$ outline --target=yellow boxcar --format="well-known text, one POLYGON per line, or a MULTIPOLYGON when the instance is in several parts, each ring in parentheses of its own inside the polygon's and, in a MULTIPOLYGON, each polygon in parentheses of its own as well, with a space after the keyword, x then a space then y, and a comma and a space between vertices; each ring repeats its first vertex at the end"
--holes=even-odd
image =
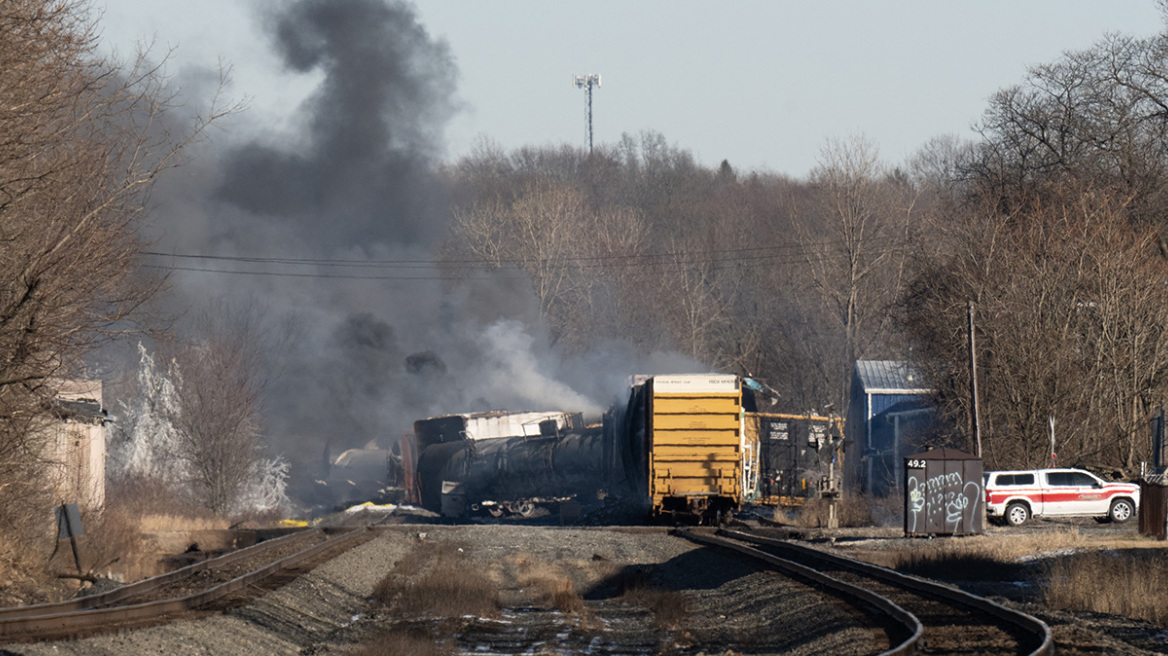
POLYGON ((649 491, 654 514, 685 513, 710 519, 724 517, 738 509, 742 499, 743 467, 742 404, 740 381, 735 375, 704 374, 656 376, 650 380, 648 423, 649 449, 649 491))

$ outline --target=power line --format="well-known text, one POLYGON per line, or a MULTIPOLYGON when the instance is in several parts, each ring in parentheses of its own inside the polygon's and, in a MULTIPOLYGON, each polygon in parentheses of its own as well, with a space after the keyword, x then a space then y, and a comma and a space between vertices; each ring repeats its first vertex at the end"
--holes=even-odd
MULTIPOLYGON (((143 268, 162 270, 273 277, 361 280, 442 281, 475 280, 493 280, 496 276, 476 276, 462 271, 523 271, 524 265, 556 269, 574 268, 589 271, 623 270, 635 272, 640 276, 653 269, 664 270, 673 267, 700 265, 709 266, 711 271, 737 270, 802 263, 809 259, 846 257, 846 252, 822 243, 823 248, 809 250, 797 244, 791 246, 761 247, 704 251, 682 251, 642 254, 534 259, 530 258, 455 260, 341 260, 310 258, 268 257, 165 253, 150 251, 142 253, 152 257, 246 264, 372 269, 435 271, 435 275, 384 275, 218 268, 153 264, 142 264, 143 268)), ((870 251, 877 257, 904 250, 904 246, 877 243, 870 251)))
MULTIPOLYGON (((784 245, 708 250, 689 250, 586 256, 560 256, 549 258, 516 257, 512 258, 436 259, 426 260, 404 259, 383 260, 365 259, 337 259, 213 255, 205 254, 168 253, 156 251, 142 251, 143 255, 155 257, 261 264, 282 264, 294 266, 313 266, 367 268, 429 268, 455 266, 498 268, 503 265, 518 265, 554 262, 574 263, 587 265, 595 263, 605 266, 622 266, 621 261, 639 264, 660 260, 673 261, 733 261, 775 257, 781 255, 825 255, 839 247, 837 243, 819 242, 808 244, 793 243, 784 245)), ((892 250, 884 247, 887 242, 875 241, 874 245, 880 252, 892 250)))

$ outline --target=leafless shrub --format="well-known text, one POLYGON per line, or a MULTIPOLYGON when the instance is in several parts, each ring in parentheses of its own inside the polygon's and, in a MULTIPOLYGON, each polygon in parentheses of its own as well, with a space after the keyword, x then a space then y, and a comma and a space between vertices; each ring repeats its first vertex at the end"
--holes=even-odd
MULTIPOLYGON (((193 520, 210 519, 214 516, 209 510, 179 492, 173 487, 158 479, 136 476, 113 479, 107 488, 107 505, 117 508, 120 512, 137 517, 143 520, 150 517, 187 518, 193 520)), ((144 526, 142 530, 169 530, 158 527, 148 528, 144 526)))
POLYGON ((136 517, 116 507, 110 506, 101 511, 87 515, 83 514, 83 521, 85 530, 82 562, 83 568, 87 573, 99 575, 115 564, 135 557, 142 551, 144 544, 142 532, 136 517))

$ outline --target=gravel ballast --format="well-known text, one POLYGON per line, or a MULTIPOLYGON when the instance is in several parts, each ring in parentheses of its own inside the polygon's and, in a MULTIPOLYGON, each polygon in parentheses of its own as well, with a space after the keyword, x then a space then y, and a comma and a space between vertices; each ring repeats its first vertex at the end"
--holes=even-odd
POLYGON ((663 529, 590 529, 513 525, 397 526, 262 598, 224 614, 76 640, 0 646, 0 655, 117 655, 198 654, 236 656, 354 654, 389 630, 427 631, 441 645, 463 653, 603 654, 622 653, 723 654, 734 650, 758 654, 870 654, 888 647, 882 633, 868 628, 865 618, 836 600, 776 574, 761 572, 745 561, 667 534, 663 529), (400 597, 419 593, 415 585, 441 553, 441 567, 485 575, 497 585, 500 610, 487 616, 438 617, 416 612, 408 616, 394 604, 374 604, 374 587, 391 572, 399 579, 400 597), (546 593, 549 582, 570 597, 568 606, 546 593), (424 563, 414 572, 394 566, 407 558, 424 563), (653 606, 670 599, 674 608, 653 606))

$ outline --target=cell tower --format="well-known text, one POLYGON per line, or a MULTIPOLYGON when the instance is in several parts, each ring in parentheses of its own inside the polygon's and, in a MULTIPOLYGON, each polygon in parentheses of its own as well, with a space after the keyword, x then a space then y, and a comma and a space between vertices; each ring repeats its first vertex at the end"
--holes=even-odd
POLYGON ((584 88, 586 95, 586 136, 589 148, 589 153, 592 154, 593 144, 592 115, 592 94, 593 86, 597 87, 601 87, 601 76, 598 74, 588 74, 586 75, 574 75, 573 78, 574 85, 578 88, 584 88))

